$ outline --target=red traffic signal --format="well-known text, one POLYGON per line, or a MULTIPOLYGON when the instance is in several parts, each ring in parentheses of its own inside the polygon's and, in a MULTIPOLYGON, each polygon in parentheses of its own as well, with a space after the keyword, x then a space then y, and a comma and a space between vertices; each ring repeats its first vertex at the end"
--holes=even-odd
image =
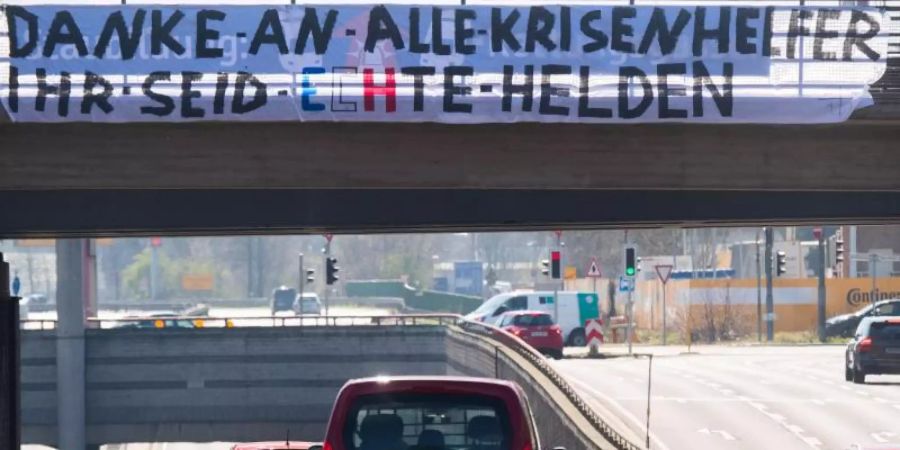
POLYGON ((162 241, 161 237, 151 237, 150 239, 150 243, 152 247, 159 247, 162 245, 162 241))
POLYGON ((561 251, 551 251, 551 278, 556 279, 561 279, 561 251))

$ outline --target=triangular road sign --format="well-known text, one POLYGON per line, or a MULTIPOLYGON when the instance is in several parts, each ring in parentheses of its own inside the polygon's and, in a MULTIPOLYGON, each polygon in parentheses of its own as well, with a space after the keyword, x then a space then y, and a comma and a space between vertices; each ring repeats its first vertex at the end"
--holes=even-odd
POLYGON ((586 275, 587 277, 591 277, 598 278, 602 276, 598 265, 596 259, 592 259, 589 269, 586 275))
POLYGON ((663 284, 666 284, 670 277, 673 267, 672 265, 656 265, 655 268, 658 276, 660 280, 663 284))

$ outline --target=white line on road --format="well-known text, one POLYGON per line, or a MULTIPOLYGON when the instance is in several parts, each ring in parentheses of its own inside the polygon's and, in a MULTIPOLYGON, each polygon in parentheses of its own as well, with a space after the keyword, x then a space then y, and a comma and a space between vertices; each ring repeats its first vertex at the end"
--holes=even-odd
POLYGON ((717 434, 721 436, 724 440, 729 441, 733 441, 737 439, 725 430, 711 430, 707 428, 704 428, 696 431, 699 433, 708 435, 713 434, 717 434))
MULTIPOLYGON (((567 381, 575 384, 579 386, 583 389, 600 398, 606 403, 614 408, 624 417, 637 426, 641 433, 647 434, 647 429, 645 423, 636 417, 609 396, 586 383, 572 377, 567 377, 567 381)), ((655 448, 663 450, 670 450, 668 446, 663 443, 652 431, 649 435, 654 444, 655 448)))

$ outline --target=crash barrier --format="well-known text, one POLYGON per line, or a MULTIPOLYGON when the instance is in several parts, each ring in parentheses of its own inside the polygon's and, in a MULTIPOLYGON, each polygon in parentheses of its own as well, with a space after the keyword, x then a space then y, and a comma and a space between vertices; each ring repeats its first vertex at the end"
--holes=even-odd
MULTIPOLYGON (((133 328, 139 326, 143 328, 221 328, 248 327, 327 327, 350 326, 389 326, 448 325, 456 323, 460 317, 456 315, 428 314, 374 316, 369 315, 337 316, 316 316, 312 315, 300 316, 229 316, 213 317, 192 315, 132 317, 110 319, 102 318, 87 318, 86 325, 90 329, 102 329, 133 328)), ((28 319, 19 321, 22 330, 51 330, 56 328, 56 319, 28 319)))
POLYGON ((547 358, 518 338, 498 328, 478 322, 460 320, 457 326, 449 328, 448 356, 451 369, 462 374, 510 379, 519 383, 525 389, 532 403, 540 430, 542 443, 551 448, 562 446, 570 450, 591 448, 633 450, 640 449, 634 436, 627 437, 622 428, 617 429, 597 414, 548 362, 547 358), (459 346, 458 351, 454 351, 454 346, 459 346))

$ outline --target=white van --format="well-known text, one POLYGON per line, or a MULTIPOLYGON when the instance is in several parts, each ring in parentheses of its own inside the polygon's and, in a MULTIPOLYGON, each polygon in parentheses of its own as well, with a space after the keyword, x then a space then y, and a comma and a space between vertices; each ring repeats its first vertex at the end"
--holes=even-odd
POLYGON ((516 291, 497 295, 487 300, 478 308, 465 317, 470 320, 480 321, 496 325, 496 321, 504 313, 508 311, 527 310, 548 312, 562 330, 566 344, 573 346, 586 346, 584 326, 587 320, 599 318, 599 299, 596 293, 588 292, 561 291, 557 293, 559 300, 559 318, 555 317, 554 295, 553 291, 536 291, 530 292, 516 291))

